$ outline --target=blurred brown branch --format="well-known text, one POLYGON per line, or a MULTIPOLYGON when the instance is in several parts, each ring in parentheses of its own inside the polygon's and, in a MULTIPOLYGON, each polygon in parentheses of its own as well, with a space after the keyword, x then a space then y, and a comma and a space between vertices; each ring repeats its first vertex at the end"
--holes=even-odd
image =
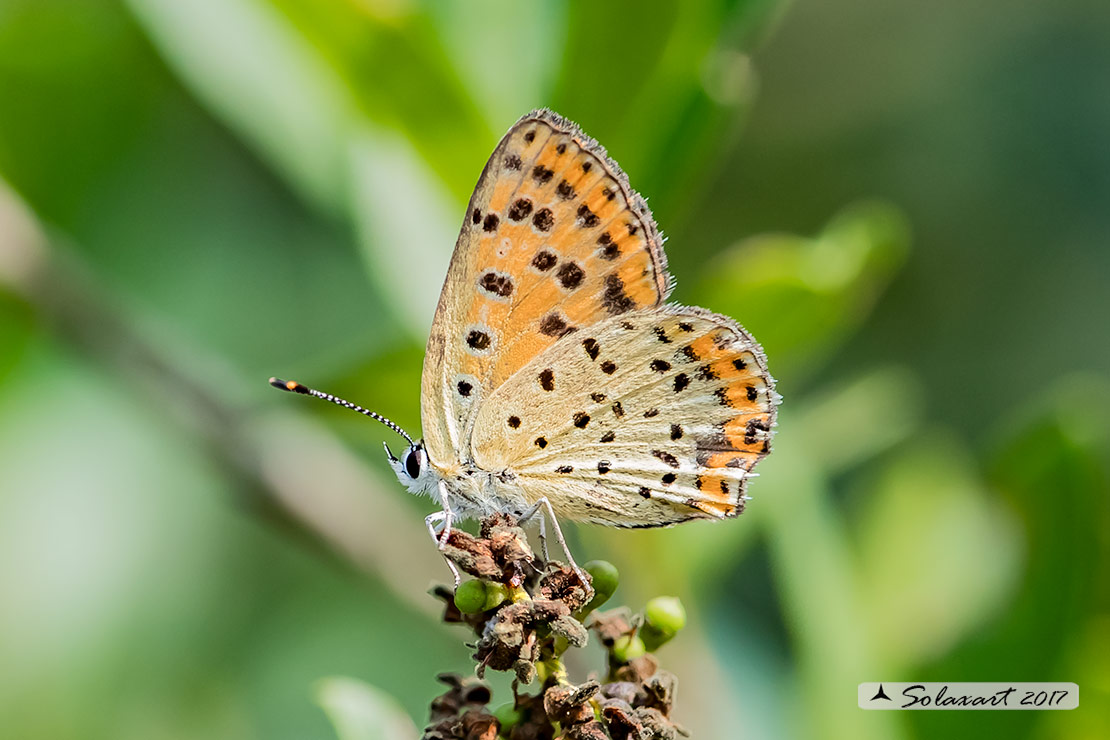
POLYGON ((402 601, 425 613, 429 606, 415 595, 407 577, 384 565, 400 549, 431 572, 437 558, 426 545, 426 534, 398 497, 388 494, 360 460, 322 428, 290 412, 263 416, 244 399, 251 396, 233 368, 176 338, 165 326, 136 325, 62 239, 49 239, 28 209, 0 182, 0 283, 0 288, 28 304, 36 315, 66 345, 119 379, 203 448, 236 492, 236 504, 245 512, 340 566, 380 577, 402 601))

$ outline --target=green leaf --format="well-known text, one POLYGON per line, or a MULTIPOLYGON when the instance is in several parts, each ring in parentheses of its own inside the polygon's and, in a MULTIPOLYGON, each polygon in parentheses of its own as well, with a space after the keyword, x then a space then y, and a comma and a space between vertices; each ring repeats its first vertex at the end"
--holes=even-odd
POLYGON ((465 3, 433 2, 424 5, 454 69, 462 70, 461 82, 498 130, 530 110, 547 104, 565 39, 566 11, 563 3, 522 3, 511 0, 469 0, 465 3))
POLYGON ((703 301, 726 315, 740 316, 773 359, 770 370, 778 377, 809 374, 865 320, 879 295, 899 269, 908 252, 909 229, 901 212, 889 205, 873 202, 850 206, 833 219, 820 235, 810 238, 786 235, 763 235, 739 243, 708 263, 698 293, 703 301))
POLYGON ((886 467, 864 506, 857 535, 861 597, 877 649, 896 673, 948 652, 953 645, 1002 609, 1019 581, 1023 557, 1020 526, 1012 510, 986 490, 966 445, 940 433, 918 436, 886 467))
POLYGON ((786 416, 780 427, 787 430, 794 443, 803 448, 811 463, 820 466, 827 475, 836 475, 862 463, 897 444, 916 431, 921 421, 924 408, 919 380, 906 370, 894 367, 876 369, 837 385, 823 387, 815 397, 799 399, 796 406, 789 397, 784 403, 786 416))
POLYGON ((23 294, 29 287, 29 278, 40 265, 43 238, 26 207, 8 187, 0 178, 0 228, 4 241, 0 248, 0 385, 11 370, 22 358, 34 332, 35 322, 34 310, 23 294))
POLYGON ((131 9, 181 80, 305 199, 329 215, 342 217, 355 228, 369 275, 395 313, 419 336, 426 331, 441 283, 440 275, 413 266, 445 263, 455 240, 465 202, 496 135, 475 109, 424 17, 406 12, 397 17, 375 17, 343 4, 292 5, 275 0, 200 0, 192 4, 160 0, 129 0, 131 9))
POLYGON ((897 738, 905 736, 891 712, 860 712, 853 702, 845 701, 850 689, 870 675, 881 674, 882 662, 870 634, 860 594, 848 530, 824 478, 800 454, 788 465, 775 467, 776 493, 759 499, 778 592, 793 639, 792 645, 801 696, 799 710, 805 724, 802 736, 817 738, 897 738))
MULTIPOLYGON (((1104 555, 1108 532, 1107 501, 1110 496, 1110 467, 1106 456, 1110 446, 1110 386, 1104 377, 1073 375, 1058 378, 1050 391, 1028 405, 1018 417, 1004 421, 986 478, 1016 516, 1024 553, 1020 586, 990 623, 918 673, 921 681, 952 680, 972 669, 999 676, 1040 676, 1047 680, 1079 680, 1076 675, 1096 675, 1095 687, 1105 679, 1105 652, 1081 652, 1104 642, 1107 571, 1104 555), (1067 668, 1091 661, 1099 667, 1073 672, 1067 668)), ((914 718, 922 737, 943 736, 965 726, 943 712, 918 712, 914 718)), ((1029 723, 1010 712, 995 712, 990 726, 991 736, 1006 737, 1028 733, 1029 723)), ((988 549, 981 549, 973 565, 995 557, 988 549)), ((1096 707, 1101 692, 1097 687, 1090 698, 1096 707)), ((1064 735, 1079 736, 1074 723, 1064 735)))
POLYGON ((344 191, 347 143, 350 132, 357 124, 357 106, 344 85, 299 31, 264 2, 253 0, 197 0, 185 4, 164 0, 128 0, 128 5, 166 61, 201 100, 236 131, 303 195, 316 205, 337 214, 345 207, 344 191))
POLYGON ((356 679, 345 677, 329 677, 318 681, 315 690, 315 700, 324 710, 336 731, 339 740, 415 740, 419 734, 415 725, 393 697, 370 685, 356 679))
POLYGON ((778 3, 761 0, 723 3, 646 1, 601 3, 573 0, 568 3, 566 41, 559 77, 552 95, 556 109, 582 124, 589 133, 609 148, 628 174, 634 187, 651 199, 663 226, 677 220, 677 211, 691 202, 690 191, 708 180, 707 176, 732 137, 727 135, 755 93, 754 76, 746 54, 778 3))

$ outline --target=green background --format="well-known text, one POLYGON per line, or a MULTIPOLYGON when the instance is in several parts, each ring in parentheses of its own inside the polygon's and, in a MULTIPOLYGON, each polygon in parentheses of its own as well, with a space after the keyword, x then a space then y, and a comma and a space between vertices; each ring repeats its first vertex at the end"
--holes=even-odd
MULTIPOLYGON (((575 120, 607 147, 654 209, 678 283, 675 299, 735 316, 763 342, 784 398, 776 444, 741 520, 651 532, 572 531, 576 553, 613 560, 624 576, 615 601, 636 605, 661 592, 683 597, 692 626, 659 654, 681 680, 676 718, 702 738, 1110 737, 1110 340, 1110 7, 1100 2, 846 0, 593 3, 419 2, 412 0, 0 0, 0 736, 38 738, 402 738, 423 723, 438 671, 470 669, 463 631, 439 624, 427 586, 447 577, 422 528, 432 504, 400 490, 379 451, 388 430, 351 414, 272 391, 267 376, 291 376, 378 410, 416 431, 423 341, 469 191, 498 137, 525 111, 544 104, 575 120), (864 712, 855 707, 856 683, 875 680, 1077 681, 1081 707, 1074 712, 864 712)), ((601 667, 588 649, 572 671, 601 667)))

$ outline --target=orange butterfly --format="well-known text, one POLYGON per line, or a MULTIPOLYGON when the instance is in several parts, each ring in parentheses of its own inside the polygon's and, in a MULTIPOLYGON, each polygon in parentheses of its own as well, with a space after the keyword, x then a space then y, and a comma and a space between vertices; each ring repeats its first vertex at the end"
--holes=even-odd
POLYGON ((545 109, 522 117, 502 139, 484 169, 468 207, 431 328, 422 375, 421 410, 424 439, 416 443, 392 422, 353 404, 296 383, 270 379, 277 387, 324 398, 383 421, 411 443, 399 459, 385 448, 398 479, 412 492, 436 496, 443 509, 427 518, 429 529, 444 542, 454 520, 504 512, 527 518, 544 506, 562 543, 556 517, 620 527, 660 527, 690 520, 730 518, 742 512, 754 466, 769 453, 779 398, 759 344, 733 320, 702 309, 665 303, 673 284, 656 225, 646 205, 602 147, 567 120, 545 109))

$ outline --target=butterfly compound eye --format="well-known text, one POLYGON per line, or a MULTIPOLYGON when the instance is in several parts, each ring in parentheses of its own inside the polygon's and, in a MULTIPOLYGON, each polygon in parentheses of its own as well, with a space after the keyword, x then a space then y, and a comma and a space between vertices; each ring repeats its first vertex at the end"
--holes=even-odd
POLYGON ((419 477, 421 470, 421 452, 417 447, 411 447, 405 459, 404 465, 406 472, 410 478, 415 479, 419 477))

